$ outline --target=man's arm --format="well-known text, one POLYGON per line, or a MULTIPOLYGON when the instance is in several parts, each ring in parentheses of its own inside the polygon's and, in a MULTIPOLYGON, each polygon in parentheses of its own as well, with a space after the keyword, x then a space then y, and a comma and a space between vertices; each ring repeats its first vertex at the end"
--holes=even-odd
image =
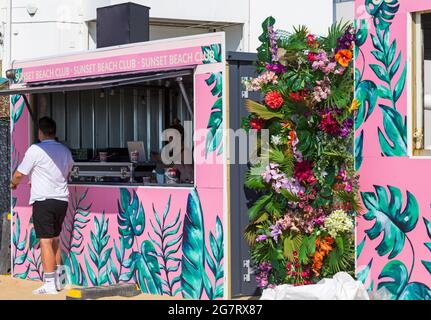
POLYGON ((13 176, 10 184, 10 188, 13 190, 15 190, 22 180, 25 175, 20 172, 17 170, 16 170, 13 176))

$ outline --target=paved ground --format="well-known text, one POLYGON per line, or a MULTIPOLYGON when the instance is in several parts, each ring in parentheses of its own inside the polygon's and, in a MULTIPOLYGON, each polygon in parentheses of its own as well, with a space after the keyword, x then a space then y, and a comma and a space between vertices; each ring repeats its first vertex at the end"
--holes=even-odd
MULTIPOLYGON (((19 279, 8 276, 0 275, 0 300, 65 300, 68 290, 64 290, 56 295, 33 295, 32 291, 37 288, 42 284, 39 282, 19 279)), ((121 297, 117 296, 98 299, 99 300, 178 300, 182 298, 175 298, 166 296, 150 295, 140 294, 140 295, 130 298, 121 297)), ((242 297, 237 300, 254 300, 259 299, 256 297, 242 297)))
MULTIPOLYGON (((32 292, 33 290, 38 288, 41 284, 40 282, 19 279, 13 278, 9 276, 4 276, 0 275, 0 300, 65 300, 66 298, 67 290, 62 290, 59 294, 55 295, 33 295, 32 292)), ((174 298, 165 296, 149 295, 140 294, 140 295, 131 298, 119 297, 112 297, 102 298, 98 300, 121 300, 125 299, 130 300, 165 300, 176 299, 174 298)))

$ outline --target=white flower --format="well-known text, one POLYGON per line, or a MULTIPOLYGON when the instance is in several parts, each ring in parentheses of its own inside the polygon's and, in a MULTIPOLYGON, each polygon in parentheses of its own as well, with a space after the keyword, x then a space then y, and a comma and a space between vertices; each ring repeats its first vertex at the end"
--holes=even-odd
POLYGON ((283 143, 282 140, 281 136, 277 135, 272 135, 271 138, 271 142, 275 145, 281 145, 283 143))
POLYGON ((324 224, 326 230, 327 230, 331 237, 335 238, 339 233, 352 232, 354 226, 352 218, 349 216, 347 214, 344 210, 335 210, 327 217, 326 218, 324 224))

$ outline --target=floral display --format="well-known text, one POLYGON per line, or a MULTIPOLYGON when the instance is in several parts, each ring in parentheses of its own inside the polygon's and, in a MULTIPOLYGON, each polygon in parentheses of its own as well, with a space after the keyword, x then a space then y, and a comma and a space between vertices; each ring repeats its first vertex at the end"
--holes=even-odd
POLYGON ((315 36, 305 27, 295 28, 293 33, 279 32, 274 27, 275 20, 270 16, 263 24, 263 33, 259 38, 261 45, 258 49, 257 77, 244 83, 248 91, 261 91, 262 101, 248 100, 246 104, 250 114, 242 123, 246 130, 269 130, 269 135, 261 135, 259 139, 269 137, 269 158, 251 166, 246 179, 246 187, 260 194, 248 211, 250 222, 244 235, 251 246, 252 260, 258 269, 256 280, 260 289, 282 284, 305 285, 315 283, 324 277, 329 277, 342 270, 354 275, 354 218, 360 211, 358 196, 358 179, 354 169, 353 140, 354 114, 358 108, 358 101, 353 100, 353 57, 355 33, 351 25, 334 24, 326 37, 315 36))

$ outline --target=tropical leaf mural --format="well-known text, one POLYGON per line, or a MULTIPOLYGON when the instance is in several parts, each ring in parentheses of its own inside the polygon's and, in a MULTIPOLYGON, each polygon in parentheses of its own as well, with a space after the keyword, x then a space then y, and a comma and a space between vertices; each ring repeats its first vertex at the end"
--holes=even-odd
POLYGON ((145 227, 145 213, 142 205, 139 201, 138 196, 134 190, 133 193, 132 198, 128 189, 122 188, 120 190, 120 198, 118 201, 118 213, 119 213, 117 218, 119 229, 118 229, 120 234, 124 239, 124 244, 126 249, 131 249, 135 241, 135 238, 143 234, 145 227))
POLYGON ((373 241, 383 233, 381 241, 376 248, 377 253, 382 257, 389 253, 389 259, 395 258, 403 249, 406 238, 410 241, 407 236, 407 233, 411 232, 416 226, 419 214, 419 209, 417 200, 411 193, 407 191, 407 204, 402 212, 402 195, 400 189, 392 186, 388 186, 390 197, 389 203, 386 189, 381 186, 374 186, 376 192, 362 192, 361 194, 364 205, 368 211, 363 217, 368 221, 374 221, 373 227, 365 231, 369 238, 373 241))
POLYGON ((138 284, 143 293, 162 294, 162 283, 160 273, 160 268, 157 257, 156 251, 151 241, 144 240, 141 245, 140 252, 133 251, 128 259, 124 262, 124 266, 129 269, 129 270, 120 276, 120 280, 125 281, 129 281, 133 278, 138 284))
MULTIPOLYGON (((36 276, 30 277, 31 280, 43 280, 43 274, 41 257, 39 249, 39 241, 36 237, 36 233, 35 230, 33 226, 31 226, 30 230, 29 249, 29 253, 27 256, 27 261, 28 261, 30 265, 30 270, 28 271, 36 273, 36 276)), ((30 224, 32 224, 32 217, 30 220, 30 224)))
POLYGON ((224 273, 223 266, 224 250, 223 229, 222 222, 218 216, 216 219, 216 226, 215 235, 210 231, 210 243, 211 253, 207 248, 205 257, 207 265, 208 265, 214 278, 214 282, 212 285, 208 277, 204 277, 204 284, 205 290, 209 299, 213 300, 219 298, 223 298, 223 282, 219 281, 223 279, 224 273))
POLYGON ((403 116, 395 110, 384 105, 378 106, 382 109, 383 113, 383 123, 387 139, 380 128, 378 128, 378 132, 379 140, 381 148, 383 155, 388 156, 403 156, 407 155, 407 119, 405 116, 403 120, 403 116))
POLYGON ((109 273, 108 262, 111 256, 112 247, 108 247, 110 236, 108 233, 109 219, 105 219, 105 215, 103 211, 99 222, 96 216, 93 218, 94 228, 94 233, 92 230, 90 233, 91 245, 87 244, 88 253, 92 262, 94 267, 88 262, 87 255, 84 255, 85 264, 86 266, 88 275, 91 282, 94 286, 100 286, 109 282, 109 273))
POLYGON ((402 261, 394 260, 387 263, 384 267, 379 276, 379 280, 383 279, 392 279, 392 281, 387 280, 379 282, 378 289, 385 288, 391 295, 391 300, 431 300, 431 291, 429 287, 422 283, 416 282, 409 282, 410 277, 411 275, 402 261))
POLYGON ((222 88, 222 71, 217 73, 212 73, 206 81, 207 85, 210 86, 214 85, 211 91, 213 96, 218 97, 211 109, 211 112, 207 127, 209 129, 206 137, 206 141, 205 156, 207 157, 209 153, 218 150, 219 148, 218 155, 222 153, 223 125, 223 111, 222 88))
POLYGON ((365 4, 367 10, 369 14, 373 16, 374 24, 378 30, 383 30, 389 28, 395 16, 398 11, 400 6, 398 0, 366 0, 365 4))
POLYGON ((184 298, 195 299, 200 299, 204 289, 204 275, 206 275, 205 270, 205 236, 203 214, 199 197, 195 188, 188 196, 187 207, 183 227, 182 256, 181 266, 182 264, 181 281, 182 295, 184 298))
POLYGON ((360 168, 362 164, 363 158, 362 153, 363 155, 364 130, 361 130, 361 131, 358 137, 355 138, 355 169, 357 172, 360 168))
MULTIPOLYGON (((431 254, 431 222, 428 220, 424 218, 423 219, 426 229, 428 237, 430 240, 430 242, 428 242, 424 243, 424 244, 431 254)), ((431 261, 422 260, 421 262, 428 272, 431 274, 431 261)))
POLYGON ((89 221, 90 209, 92 204, 85 205, 84 202, 87 196, 88 189, 78 196, 77 188, 75 187, 68 210, 68 211, 63 224, 63 231, 60 236, 60 238, 62 249, 62 259, 64 264, 68 270, 67 274, 70 276, 70 282, 76 285, 87 286, 87 281, 86 276, 82 266, 78 261, 84 249, 83 242, 83 231, 89 221))
POLYGON ((180 211, 176 214, 171 222, 167 224, 171 201, 171 195, 170 195, 162 216, 158 214, 153 203, 153 212, 156 224, 150 221, 155 235, 155 239, 149 235, 153 243, 158 249, 157 255, 162 261, 160 265, 161 269, 164 271, 165 279, 162 279, 163 287, 163 293, 171 296, 175 295, 182 290, 179 286, 180 278, 179 276, 172 278, 171 274, 175 273, 180 270, 181 261, 182 260, 174 256, 178 253, 181 246, 182 235, 180 231, 182 224, 180 220, 180 211))
POLYGON ((213 44, 209 46, 202 46, 201 48, 203 55, 204 53, 204 58, 203 63, 205 64, 218 63, 222 62, 222 54, 221 44, 213 44))
POLYGON ((20 273, 15 273, 15 267, 23 265, 27 259, 28 251, 30 251, 26 248, 27 238, 28 236, 27 231, 21 241, 21 223, 19 215, 17 212, 13 212, 13 220, 14 222, 12 236, 12 272, 14 276, 19 278, 26 279, 30 271, 30 264, 28 264, 25 271, 20 273))

